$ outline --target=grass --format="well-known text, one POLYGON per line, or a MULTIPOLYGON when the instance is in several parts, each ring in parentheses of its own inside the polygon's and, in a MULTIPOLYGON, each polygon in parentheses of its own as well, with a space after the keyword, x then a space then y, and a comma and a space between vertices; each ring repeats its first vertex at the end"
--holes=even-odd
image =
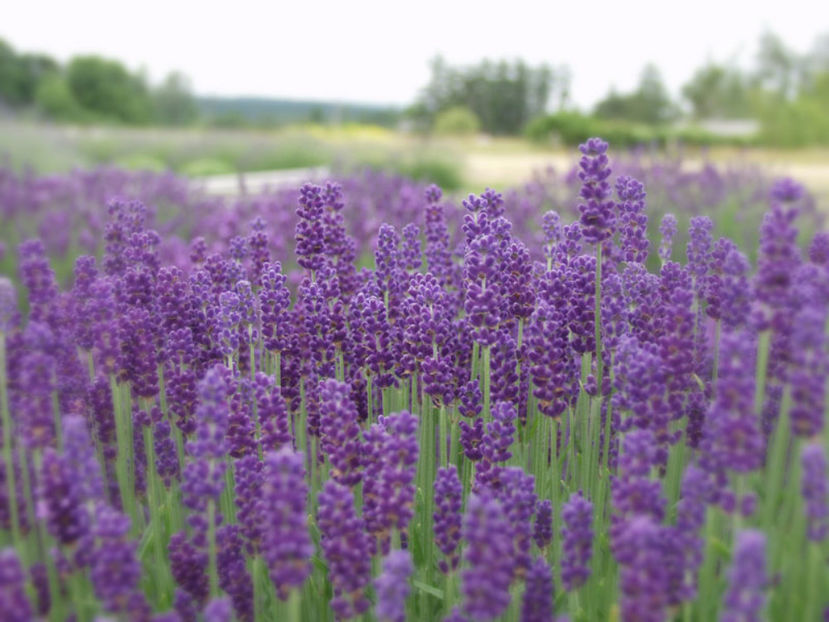
MULTIPOLYGON (((41 173, 64 172, 72 169, 112 164, 135 170, 169 170, 195 177, 208 175, 285 169, 337 164, 347 167, 368 165, 394 170, 417 178, 440 183, 448 189, 458 188, 479 190, 487 185, 500 187, 522 183, 536 170, 552 165, 561 171, 575 163, 572 152, 514 137, 467 136, 463 137, 431 137, 399 132, 375 126, 352 124, 333 126, 306 124, 270 130, 199 128, 142 128, 57 126, 26 121, 0 120, 0 157, 16 168, 28 166, 41 173)), ((768 167, 776 174, 793 176, 803 181, 825 204, 829 203, 829 149, 786 150, 762 148, 715 147, 710 149, 686 148, 666 155, 681 155, 689 167, 701 166, 703 162, 756 164, 768 167)))

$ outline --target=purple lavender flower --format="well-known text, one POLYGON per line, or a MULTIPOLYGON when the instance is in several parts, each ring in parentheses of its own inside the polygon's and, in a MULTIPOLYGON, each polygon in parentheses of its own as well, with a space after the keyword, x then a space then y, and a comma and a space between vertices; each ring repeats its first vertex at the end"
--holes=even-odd
POLYGON ((336 481, 348 486, 353 486, 359 482, 362 476, 360 465, 360 455, 361 451, 357 410, 350 398, 349 386, 334 379, 327 379, 320 384, 321 429, 321 446, 330 461, 331 467, 330 475, 336 481))
POLYGON ((0 333, 6 333, 14 325, 16 316, 18 312, 16 291, 11 281, 6 277, 0 277, 0 333))
POLYGON ((689 268, 698 286, 702 284, 709 269, 709 264, 712 258, 711 253, 713 222, 706 216, 698 216, 690 218, 689 239, 686 249, 689 268))
POLYGON ((160 408, 154 407, 150 414, 153 425, 153 446, 156 458, 156 471, 163 481, 165 486, 169 488, 174 479, 179 479, 180 473, 179 457, 177 451, 176 443, 172 435, 172 427, 167 419, 163 415, 160 408))
POLYGON ((78 415, 66 415, 62 420, 64 446, 62 459, 71 473, 81 499, 88 501, 104 499, 104 484, 101 474, 101 469, 84 418, 78 415))
POLYGON ((229 357, 238 352, 240 343, 238 329, 242 318, 240 297, 234 292, 226 291, 219 296, 219 312, 214 330, 215 343, 222 356, 229 357))
POLYGON ((315 271, 322 267, 325 260, 325 241, 324 226, 322 221, 324 204, 321 187, 311 184, 304 184, 300 190, 299 205, 296 211, 299 218, 295 232, 297 260, 300 266, 309 270, 315 271))
POLYGON ((233 618, 233 610, 230 599, 225 597, 212 599, 206 606, 203 614, 204 622, 231 622, 233 618))
POLYGON ((271 377, 258 371, 255 376, 256 410, 260 421, 261 429, 260 443, 263 451, 277 450, 292 442, 291 423, 287 407, 280 388, 271 377))
POLYGON ((235 525, 224 525, 218 529, 216 534, 217 548, 217 565, 219 577, 219 585, 223 591, 229 595, 237 618, 241 622, 252 622, 254 615, 253 584, 246 567, 242 540, 239 534, 239 528, 235 525))
POLYGON ((485 433, 481 443, 481 451, 483 459, 476 470, 475 486, 488 486, 494 489, 501 487, 500 476, 502 469, 498 464, 508 461, 512 455, 510 449, 516 429, 515 427, 516 411, 514 406, 508 402, 499 402, 493 406, 491 414, 493 420, 487 424, 485 433))
POLYGON ((188 539, 185 532, 180 532, 172 535, 169 542, 169 555, 172 575, 178 586, 176 597, 176 607, 182 617, 186 619, 190 619, 185 610, 196 609, 201 609, 209 596, 209 580, 207 572, 208 562, 208 553, 206 547, 198 547, 188 539))
POLYGON ((49 320, 51 303, 57 298, 57 286, 54 273, 46 256, 45 249, 42 242, 36 238, 22 243, 19 248, 21 281, 28 291, 28 299, 30 307, 30 321, 44 322, 49 320))
POLYGON ((646 516, 639 516, 632 519, 619 538, 617 558, 620 564, 620 606, 623 620, 640 620, 644 622, 662 622, 667 616, 669 589, 669 574, 666 570, 665 546, 666 534, 665 528, 646 516))
MULTIPOLYGON (((262 478, 262 488, 257 509, 263 557, 268 566, 271 579, 276 587, 279 598, 286 600, 291 589, 301 587, 310 572, 310 559, 314 549, 308 531, 305 508, 308 494, 308 489, 305 477, 302 454, 293 452, 290 448, 284 447, 277 452, 269 452, 265 459, 265 468, 262 478)), ((320 509, 320 522, 323 517, 320 509)))
POLYGON ((319 506, 317 523, 322 535, 321 544, 323 555, 328 565, 328 576, 334 591, 334 597, 331 602, 331 606, 338 619, 347 619, 358 616, 368 610, 371 604, 364 593, 371 579, 371 545, 362 520, 355 511, 352 492, 349 488, 330 479, 325 484, 319 496, 319 506))
POLYGON ((429 204, 426 208, 425 219, 425 234, 426 244, 424 253, 428 272, 432 274, 443 287, 451 283, 453 270, 451 256, 449 248, 450 244, 450 239, 443 206, 439 205, 440 194, 438 189, 438 193, 432 192, 426 197, 429 204))
POLYGON ((537 546, 541 549, 545 549, 552 542, 553 530, 553 510, 552 503, 549 499, 537 500, 535 511, 533 538, 537 546))
POLYGON ((579 204, 578 208, 581 215, 580 220, 583 238, 589 243, 598 243, 610 237, 614 231, 615 217, 614 212, 615 204, 611 198, 610 184, 607 180, 611 173, 607 152, 608 144, 598 138, 590 138, 587 142, 579 146, 582 156, 579 162, 579 170, 578 176, 583 184, 579 196, 585 202, 579 204))
POLYGON ((820 442, 815 441, 803 446, 801 451, 802 471, 802 481, 801 488, 805 503, 805 511, 808 522, 808 538, 816 542, 822 542, 829 534, 829 484, 827 480, 827 462, 824 449, 820 442))
POLYGON ((589 564, 592 556, 593 536, 592 524, 593 520, 593 504, 583 497, 580 491, 572 494, 561 510, 562 528, 562 558, 561 562, 562 582, 567 591, 572 591, 582 586, 588 578, 590 573, 589 564))
POLYGON ((625 262, 636 262, 644 264, 647 259, 649 246, 647 235, 647 228, 648 218, 645 212, 645 199, 646 195, 644 185, 632 177, 620 176, 617 180, 615 186, 616 192, 619 199, 619 222, 617 228, 619 232, 619 243, 625 262))
POLYGON ((438 547, 445 557, 440 563, 441 570, 446 573, 454 570, 457 566, 459 558, 457 549, 461 536, 462 517, 461 512, 463 488, 454 465, 439 469, 435 481, 435 512, 433 516, 435 540, 438 547))
POLYGON ((150 398, 155 396, 158 391, 157 366, 154 342, 155 331, 153 325, 153 319, 146 309, 139 307, 131 307, 119 317, 118 336, 121 347, 119 358, 120 376, 122 380, 131 383, 133 394, 140 397, 150 398))
POLYGON ((514 562, 513 571, 516 578, 523 578, 529 569, 532 560, 530 551, 533 535, 532 519, 536 506, 537 497, 534 491, 535 485, 534 477, 525 473, 521 467, 505 467, 500 475, 501 488, 494 492, 502 505, 506 517, 510 524, 513 544, 513 556, 514 562))
POLYGON ((420 236, 420 230, 418 226, 412 222, 403 227, 402 234, 401 258, 404 268, 410 272, 420 270, 422 263, 422 258, 420 236))
POLYGON ((662 237, 659 249, 659 256, 663 262, 670 261, 673 243, 673 239, 677 232, 677 218, 672 214, 669 213, 664 215, 659 226, 659 231, 662 237))
POLYGON ((24 572, 16 553, 13 548, 7 548, 0 551, 0 608, 3 612, 3 617, 10 622, 28 622, 33 619, 33 613, 25 589, 26 580, 24 572))
POLYGON ((796 314, 791 336, 791 345, 793 350, 792 363, 788 376, 791 391, 792 403, 790 416, 793 433, 805 437, 813 436, 820 433, 824 425, 823 416, 826 378, 829 373, 829 360, 825 348, 825 329, 827 309, 807 305, 796 314))
POLYGON ((364 514, 367 530, 378 539, 381 551, 385 554, 389 550, 391 530, 397 529, 405 542, 408 524, 413 514, 415 491, 414 482, 418 452, 417 433, 418 422, 416 417, 407 411, 381 418, 366 434, 364 449, 365 457, 363 462, 365 469, 363 494, 364 500, 364 514))
POLYGON ((262 318, 262 334, 265 346, 271 352, 282 352, 288 349, 288 337, 290 333, 290 323, 287 317, 292 295, 286 286, 287 277, 282 273, 282 265, 278 262, 265 264, 262 269, 261 280, 261 286, 258 291, 259 304, 262 318))
POLYGON ((551 622, 553 618, 553 607, 554 599, 552 571, 543 558, 538 558, 532 563, 526 578, 526 588, 524 592, 520 622, 551 622))
POLYGON ((761 531, 745 530, 737 533, 732 565, 728 573, 729 585, 724 601, 724 608, 719 619, 725 622, 752 622, 761 620, 765 601, 764 590, 767 586, 766 567, 766 537, 761 531))
POLYGON ((464 309, 474 329, 475 339, 483 346, 491 346, 495 341, 497 330, 505 311, 503 297, 504 293, 498 273, 495 240, 494 236, 484 233, 475 237, 468 242, 464 256, 464 282, 465 288, 464 309))
POLYGON ((38 516, 45 520, 49 533, 64 545, 71 545, 84 536, 88 529, 88 516, 84 507, 83 489, 68 461, 51 448, 45 448, 43 456, 40 477, 40 486, 38 506, 38 516))
POLYGON ((786 205, 775 200, 770 209, 765 215, 761 229, 759 251, 754 285, 757 299, 772 309, 785 309, 788 303, 791 280, 800 262, 800 252, 797 245, 797 228, 793 225, 798 212, 794 209, 788 209, 786 205))
POLYGON ((512 540, 510 536, 510 529, 501 504, 485 490, 480 494, 474 494, 470 496, 463 524, 463 535, 466 545, 464 556, 466 566, 462 572, 463 609, 468 616, 476 620, 494 620, 504 612, 510 601, 509 587, 513 576, 512 540))
POLYGON ((375 614, 380 621, 387 622, 405 622, 405 606, 410 590, 408 580, 414 570, 410 553, 404 550, 396 550, 391 552, 384 558, 382 574, 375 581, 375 588, 377 596, 377 603, 375 609, 375 614))
POLYGON ((723 333, 720 344, 720 369, 716 389, 716 397, 707 416, 703 441, 701 465, 710 471, 718 473, 730 470, 740 473, 745 473, 759 467, 762 462, 765 449, 765 443, 753 406, 754 384, 754 375, 745 371, 754 368, 756 342, 746 333, 723 333))
POLYGON ((129 613, 137 617, 143 614, 149 616, 149 608, 139 589, 141 574, 141 565, 136 555, 136 544, 127 538, 130 525, 129 517, 101 503, 96 510, 96 524, 93 531, 96 543, 91 555, 90 570, 90 578, 96 595, 104 604, 105 609, 114 613, 129 613))
POLYGON ((569 331, 565 315, 560 308, 543 301, 538 305, 529 322, 526 335, 528 365, 533 384, 533 394, 538 401, 538 408, 546 416, 557 418, 565 411, 573 396, 571 379, 574 375, 574 364, 569 342, 569 331))
POLYGON ((187 464, 184 471, 182 489, 185 505, 191 509, 203 510, 209 500, 217 500, 224 487, 225 458, 228 449, 226 439, 228 424, 227 385, 222 373, 223 366, 216 366, 208 371, 198 386, 199 404, 196 410, 197 432, 195 438, 189 441, 187 445, 188 452, 195 459, 187 464))

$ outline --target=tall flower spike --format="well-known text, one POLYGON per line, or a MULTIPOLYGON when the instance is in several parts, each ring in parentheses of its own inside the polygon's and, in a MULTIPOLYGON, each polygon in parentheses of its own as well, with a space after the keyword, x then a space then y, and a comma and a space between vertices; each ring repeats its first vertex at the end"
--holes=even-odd
POLYGON ((550 545, 552 540, 553 520, 553 509, 551 500, 547 499, 537 500, 535 511, 533 538, 537 546, 542 549, 550 545))
POLYGON ((824 448, 820 442, 812 442, 804 446, 801 452, 802 470, 802 481, 801 488, 805 503, 805 511, 808 522, 808 536, 810 540, 821 542, 826 539, 829 534, 829 485, 827 473, 827 462, 824 448))
POLYGON ((520 622, 551 622, 553 618, 553 607, 554 599, 552 571, 543 558, 539 557, 532 563, 526 578, 526 588, 524 592, 520 622))
POLYGON ((434 531, 436 544, 445 557, 440 563, 441 570, 446 573, 454 570, 457 566, 459 558, 457 552, 461 536, 462 517, 461 512, 463 488, 454 465, 439 468, 435 481, 435 496, 434 531))
POLYGON ((583 497, 581 491, 572 494, 561 510, 562 525, 562 552, 561 569, 563 586, 568 591, 573 591, 585 583, 590 573, 589 564, 592 556, 593 536, 593 508, 592 503, 583 497))
POLYGON ((616 556, 620 566, 620 604, 622 619, 646 622, 662 622, 667 616, 669 576, 665 566, 670 562, 662 555, 665 550, 665 527, 654 522, 648 516, 636 516, 625 528, 619 539, 616 556))
POLYGON ((673 239, 677 232, 677 218, 672 214, 669 213, 664 215, 659 226, 659 231, 661 235, 661 240, 659 250, 659 256, 663 262, 670 261, 672 252, 673 239))
POLYGON ((333 588, 334 596, 330 604, 337 619, 348 619, 360 615, 369 609, 370 603, 366 595, 366 589, 371 579, 371 544, 365 531, 362 519, 357 515, 351 490, 333 480, 328 480, 319 495, 319 506, 317 523, 322 535, 321 544, 323 555, 328 565, 328 576, 333 588))
POLYGON ((61 545, 71 545, 87 533, 89 520, 83 504, 83 489, 76 477, 76 473, 70 466, 67 459, 51 448, 46 448, 43 454, 40 478, 40 488, 38 512, 45 521, 49 532, 61 545))
POLYGON ((580 220, 583 238, 589 243, 599 243, 611 236, 614 229, 614 210, 615 204, 611 198, 610 184, 607 180, 611 173, 607 152, 608 144, 598 138, 590 138, 587 142, 579 146, 582 156, 580 160, 578 176, 583 184, 579 196, 584 202, 579 204, 578 208, 581 215, 580 220))
POLYGON ((141 577, 141 565, 136 555, 136 544, 127 537, 130 524, 129 518, 102 503, 96 511, 96 524, 93 531, 96 542, 95 547, 91 555, 90 577, 96 595, 104 604, 105 609, 113 613, 127 613, 141 620, 141 614, 149 616, 149 608, 138 588, 141 577))
POLYGON ((348 486, 355 486, 362 477, 360 466, 361 445, 359 435, 358 412, 351 399, 348 385, 333 379, 326 379, 320 385, 321 433, 321 446, 331 464, 331 477, 336 481, 348 486))
POLYGON ((647 234, 648 217, 645 211, 645 199, 646 195, 644 185, 636 179, 626 176, 620 176, 617 180, 615 186, 616 192, 619 199, 619 222, 618 226, 619 236, 619 244, 625 261, 643 263, 647 260, 649 245, 647 234))
POLYGON ((474 494, 470 496, 463 524, 463 534, 466 545, 464 556, 466 566, 462 573, 463 584, 462 586, 464 611, 471 619, 485 621, 494 620, 506 610, 510 601, 509 587, 513 576, 512 542, 509 526, 500 502, 493 498, 489 492, 485 490, 480 494, 474 494))
POLYGON ((377 603, 375 609, 375 613, 378 619, 383 622, 405 622, 405 604, 410 592, 409 578, 414 570, 410 553, 405 550, 396 550, 391 552, 384 558, 382 574, 375 581, 375 588, 377 596, 377 603))
POLYGON ((26 580, 23 568, 13 548, 7 548, 0 551, 0 608, 3 612, 3 618, 9 622, 28 622, 33 619, 33 613, 25 590, 26 580))
POLYGON ((290 448, 284 447, 279 451, 266 454, 258 514, 262 553, 269 570, 270 577, 276 587, 279 598, 286 600, 291 589, 301 587, 310 572, 310 558, 314 551, 308 530, 305 508, 308 494, 308 488, 305 478, 302 454, 293 452, 290 448))
POLYGON ((766 538, 763 533, 755 530, 746 530, 737 533, 732 565, 728 573, 729 585, 725 595, 724 608, 720 617, 721 622, 752 622, 761 620, 765 601, 764 590, 767 586, 766 567, 766 538))

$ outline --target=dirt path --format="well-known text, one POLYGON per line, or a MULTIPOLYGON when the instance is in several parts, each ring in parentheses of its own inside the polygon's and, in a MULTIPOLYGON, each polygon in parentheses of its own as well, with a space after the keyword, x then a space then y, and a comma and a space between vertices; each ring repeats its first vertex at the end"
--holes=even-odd
MULTIPOLYGON (((575 162, 573 158, 560 154, 530 153, 498 154, 486 153, 472 153, 465 156, 464 176, 469 184, 499 187, 514 185, 530 179, 533 172, 552 166, 559 172, 567 171, 575 162)), ((765 168, 774 176, 790 176, 806 185, 818 197, 820 204, 829 210, 829 161, 799 162, 787 162, 783 156, 772 160, 744 158, 740 161, 756 164, 765 168)), ((698 159, 689 159, 684 162, 691 169, 701 167, 704 161, 698 159)), ((718 164, 726 164, 728 160, 716 156, 713 161, 718 164)))

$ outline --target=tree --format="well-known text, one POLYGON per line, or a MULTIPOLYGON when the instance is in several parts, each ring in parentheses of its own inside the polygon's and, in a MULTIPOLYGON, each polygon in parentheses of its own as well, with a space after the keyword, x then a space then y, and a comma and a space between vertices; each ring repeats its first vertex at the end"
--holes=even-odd
POLYGON ((35 103, 39 111, 48 117, 56 120, 69 121, 78 121, 83 119, 83 112, 74 97, 64 77, 58 73, 46 75, 39 83, 35 96, 35 103))
POLYGON ((408 113, 421 126, 432 126, 439 113, 458 107, 468 108, 480 121, 481 129, 492 134, 515 134, 521 131, 528 121, 546 111, 549 100, 559 94, 558 101, 566 99, 558 93, 568 89, 569 73, 543 64, 532 68, 522 61, 509 62, 505 60, 495 62, 484 60, 475 65, 464 67, 452 67, 439 55, 431 61, 431 78, 408 113))
POLYGON ((748 78, 737 68, 710 62, 695 72, 691 79, 682 88, 683 97, 691 104, 693 116, 698 119, 713 118, 734 119, 751 117, 753 113, 751 98, 751 89, 748 78))
POLYGON ((72 58, 67 69, 67 79, 71 93, 80 106, 103 119, 135 124, 141 124, 149 121, 151 114, 151 102, 146 86, 141 78, 130 74, 119 62, 95 56, 83 56, 72 58))
POLYGON ((12 47, 0 38, 0 103, 4 103, 11 106, 17 106, 25 103, 25 94, 24 77, 20 63, 16 54, 12 47))
POLYGON ((168 125, 185 125, 193 122, 198 117, 198 112, 188 79, 182 73, 174 72, 169 74, 161 85, 154 90, 153 99, 154 119, 160 123, 168 125))
POLYGON ((637 88, 634 92, 627 94, 620 94, 613 90, 609 93, 607 97, 596 105, 594 113, 599 118, 624 120, 649 124, 662 124, 673 120, 677 115, 676 107, 672 102, 664 85, 659 69, 654 64, 648 64, 643 68, 637 88))

